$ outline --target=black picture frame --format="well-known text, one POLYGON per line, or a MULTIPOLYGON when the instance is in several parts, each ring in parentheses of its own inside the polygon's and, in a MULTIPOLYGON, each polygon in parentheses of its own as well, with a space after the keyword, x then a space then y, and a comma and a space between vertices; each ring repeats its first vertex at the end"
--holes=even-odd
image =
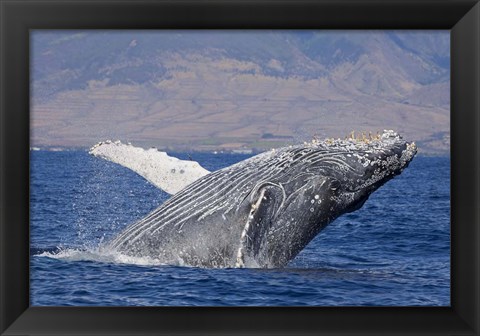
POLYGON ((312 0, 254 1, 226 0, 168 1, 146 0, 62 0, 0 0, 1 47, 0 185, 0 332, 4 335, 69 335, 178 334, 215 335, 220 334, 251 335, 258 334, 299 335, 303 334, 336 335, 372 334, 385 335, 479 335, 480 329, 480 232, 479 228, 480 114, 480 4, 476 1, 426 0, 416 1, 312 0), (243 307, 220 308, 168 307, 144 307, 138 308, 116 307, 29 307, 29 31, 33 29, 159 29, 180 28, 199 29, 206 28, 251 29, 255 28, 310 29, 449 29, 451 33, 451 205, 452 233, 451 307, 398 307, 394 308, 366 307, 251 308, 243 307))

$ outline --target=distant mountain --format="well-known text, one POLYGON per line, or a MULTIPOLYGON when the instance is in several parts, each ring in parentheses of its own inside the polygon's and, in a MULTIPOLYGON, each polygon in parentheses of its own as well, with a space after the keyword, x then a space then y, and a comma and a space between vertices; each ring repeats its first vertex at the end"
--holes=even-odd
POLYGON ((450 49, 448 32, 360 31, 60 31, 36 31, 32 38, 32 146, 89 146, 102 139, 116 138, 142 145, 181 150, 226 150, 246 148, 263 149, 308 139, 313 136, 328 137, 344 136, 354 129, 366 133, 392 128, 417 141, 423 153, 447 153, 449 149, 449 113, 450 49))

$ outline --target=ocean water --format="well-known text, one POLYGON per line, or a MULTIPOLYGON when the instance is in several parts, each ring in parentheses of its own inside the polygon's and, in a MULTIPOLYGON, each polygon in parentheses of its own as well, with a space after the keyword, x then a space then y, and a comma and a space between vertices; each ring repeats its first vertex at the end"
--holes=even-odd
MULTIPOLYGON (((127 169, 91 156, 85 151, 31 151, 30 298, 32 306, 450 306, 450 159, 446 157, 416 157, 405 171, 375 192, 360 210, 340 217, 318 235, 287 267, 279 269, 211 269, 180 266, 154 265, 143 259, 130 259, 102 252, 100 246, 129 224, 141 218, 167 199, 168 195, 127 169)), ((210 170, 215 170, 245 159, 248 155, 190 153, 191 157, 210 170)), ((181 158, 188 158, 187 154, 172 154, 181 158)))

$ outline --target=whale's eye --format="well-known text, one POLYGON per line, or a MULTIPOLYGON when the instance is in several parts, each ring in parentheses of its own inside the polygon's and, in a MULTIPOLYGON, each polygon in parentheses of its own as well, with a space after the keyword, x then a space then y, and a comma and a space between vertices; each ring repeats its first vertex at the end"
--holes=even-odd
POLYGON ((329 187, 330 187, 331 190, 336 190, 340 188, 341 184, 338 180, 332 180, 329 187))

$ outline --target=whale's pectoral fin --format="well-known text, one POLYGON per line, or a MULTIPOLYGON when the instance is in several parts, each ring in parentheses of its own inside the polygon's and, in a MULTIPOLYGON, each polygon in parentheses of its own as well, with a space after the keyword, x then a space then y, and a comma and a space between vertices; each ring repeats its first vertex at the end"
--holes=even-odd
POLYGON ((170 156, 165 153, 153 148, 146 150, 142 148, 133 146, 129 144, 124 144, 119 141, 114 142, 110 141, 98 143, 90 149, 89 154, 113 162, 130 169, 146 179, 155 186, 170 194, 174 194, 201 177, 209 173, 209 171, 200 166, 198 162, 187 160, 183 160, 170 156))
POLYGON ((285 192, 282 185, 271 183, 263 183, 256 188, 244 202, 247 202, 250 209, 245 225, 240 238, 240 246, 238 250, 237 257, 236 267, 244 267, 247 257, 255 259, 261 249, 262 245, 265 241, 264 237, 277 213, 282 206, 285 199, 285 192))

